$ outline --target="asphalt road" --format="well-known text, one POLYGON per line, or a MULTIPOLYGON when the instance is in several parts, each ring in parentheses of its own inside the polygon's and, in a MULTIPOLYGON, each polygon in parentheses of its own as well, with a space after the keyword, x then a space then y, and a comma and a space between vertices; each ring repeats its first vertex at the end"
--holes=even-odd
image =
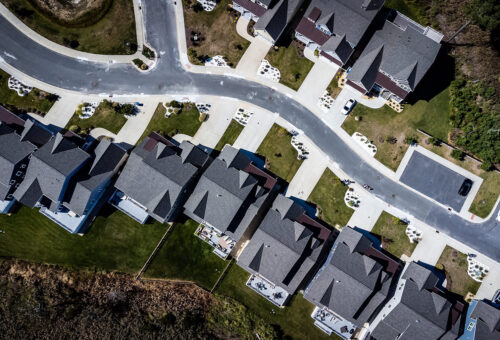
MULTIPOLYGON (((273 112, 277 112, 288 121, 299 128, 353 179, 359 183, 367 183, 376 189, 371 192, 382 200, 419 219, 495 260, 500 262, 500 226, 494 217, 481 224, 475 224, 468 221, 388 178, 367 164, 339 137, 311 112, 294 100, 263 85, 237 78, 211 75, 187 73, 181 66, 178 51, 174 9, 171 2, 156 0, 143 0, 143 8, 148 42, 160 53, 160 59, 156 67, 150 73, 140 73, 131 65, 109 65, 97 64, 64 56, 47 49, 28 38, 14 27, 4 18, 0 17, 0 57, 15 68, 32 77, 58 87, 90 94, 110 93, 115 94, 202 94, 230 97, 251 102, 273 112)), ((498 208, 493 216, 497 216, 498 208)))

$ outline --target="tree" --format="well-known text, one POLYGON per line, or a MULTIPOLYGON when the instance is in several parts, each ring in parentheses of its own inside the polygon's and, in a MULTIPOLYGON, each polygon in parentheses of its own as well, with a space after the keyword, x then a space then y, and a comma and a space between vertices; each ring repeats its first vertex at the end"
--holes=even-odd
POLYGON ((470 16, 473 22, 479 25, 482 29, 495 30, 500 29, 500 3, 496 0, 472 0, 465 8, 466 13, 470 16))
POLYGON ((458 149, 455 149, 451 151, 451 155, 454 159, 462 161, 464 158, 464 152, 458 149))

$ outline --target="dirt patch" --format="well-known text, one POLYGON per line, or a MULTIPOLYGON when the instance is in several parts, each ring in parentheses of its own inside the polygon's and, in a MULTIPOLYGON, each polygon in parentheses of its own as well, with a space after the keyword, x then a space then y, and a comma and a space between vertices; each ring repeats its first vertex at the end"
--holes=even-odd
POLYGON ((130 275, 110 273, 79 272, 64 270, 53 266, 32 264, 13 260, 0 260, 0 314, 2 318, 0 325, 0 334, 6 338, 51 338, 55 333, 60 338, 136 338, 163 337, 167 334, 181 338, 204 338, 213 335, 208 327, 204 327, 204 318, 213 303, 213 297, 207 292, 193 285, 158 282, 146 282, 134 280, 130 275))
POLYGON ((30 0, 30 2, 33 6, 41 11, 46 15, 60 24, 71 26, 91 25, 99 21, 106 13, 112 5, 113 0, 30 0))

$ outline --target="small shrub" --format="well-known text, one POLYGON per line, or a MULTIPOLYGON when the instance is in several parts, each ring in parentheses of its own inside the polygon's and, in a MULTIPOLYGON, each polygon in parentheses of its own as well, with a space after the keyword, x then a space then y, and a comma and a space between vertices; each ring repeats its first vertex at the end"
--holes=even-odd
POLYGON ((174 108, 180 108, 178 109, 182 108, 182 104, 175 100, 174 100, 170 102, 169 106, 170 106, 174 108))
POLYGON ((435 146, 440 146, 441 142, 438 138, 432 137, 430 138, 429 139, 429 143, 435 146))
POLYGON ((153 59, 155 58, 155 54, 153 50, 152 50, 146 46, 143 46, 143 50, 142 53, 145 57, 149 59, 153 59))
POLYGON ((413 144, 418 142, 418 137, 414 136, 406 136, 405 139, 405 143, 408 144, 413 144))
POLYGON ((77 125, 72 125, 69 127, 69 131, 76 133, 77 133, 81 130, 79 126, 77 125))
POLYGON ((463 160, 465 156, 464 152, 458 149, 455 149, 451 151, 451 157, 455 158, 454 159, 462 161, 463 160))
POLYGON ((481 169, 485 171, 490 171, 493 167, 492 163, 489 161, 484 161, 481 165, 481 169))
POLYGON ((201 115, 200 113, 199 120, 200 122, 204 122, 206 120, 207 116, 207 115, 206 113, 202 113, 201 115))
POLYGON ((140 68, 142 69, 140 70, 147 70, 149 68, 148 65, 147 65, 144 63, 143 63, 140 68))
POLYGON ((397 138, 393 136, 388 136, 384 139, 388 142, 386 143, 392 144, 396 144, 397 142, 397 138))
POLYGON ((133 63, 138 67, 140 68, 143 64, 143 61, 141 59, 137 58, 135 58, 134 60, 133 58, 133 63))
POLYGON ((314 54, 317 58, 319 55, 319 51, 317 48, 314 52, 314 54))

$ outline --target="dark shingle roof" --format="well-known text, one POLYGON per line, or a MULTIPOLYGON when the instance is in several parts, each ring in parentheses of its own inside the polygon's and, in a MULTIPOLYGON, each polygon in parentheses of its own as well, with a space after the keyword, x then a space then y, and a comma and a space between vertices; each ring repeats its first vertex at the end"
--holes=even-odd
POLYGON ((451 325, 452 303, 443 296, 432 290, 434 285, 437 281, 437 277, 429 270, 412 261, 409 265, 402 278, 406 280, 401 297, 400 301, 375 328, 372 333, 372 337, 379 340, 386 339, 395 339, 395 335, 400 336, 396 339, 428 339, 453 338, 458 337, 460 318, 456 321, 454 325, 451 325))
POLYGON ((490 305, 483 301, 478 301, 474 309, 471 314, 471 318, 476 319, 475 339, 480 340, 478 339, 500 340, 500 310, 490 305))
POLYGON ((270 9, 269 9, 262 15, 254 26, 255 30, 263 30, 269 34, 274 41, 278 40, 278 39, 292 19, 295 14, 304 0, 281 0, 270 9))
POLYGON ((408 26, 405 31, 390 21, 386 21, 382 30, 376 32, 353 67, 348 77, 349 80, 362 84, 366 90, 370 90, 373 86, 376 80, 379 70, 383 71, 399 81, 407 82, 410 89, 414 90, 425 74, 432 65, 437 56, 441 46, 439 43, 428 37, 412 26, 408 26))
POLYGON ((81 149, 58 133, 48 142, 32 154, 26 177, 14 194, 14 197, 23 204, 33 207, 33 199, 32 195, 39 192, 38 188, 30 188, 31 184, 39 187, 43 195, 53 201, 58 202, 61 198, 63 188, 69 176, 71 176, 91 157, 88 153, 81 149), (29 196, 31 200, 22 201, 29 196), (29 192, 30 195, 26 196, 29 192))
POLYGON ((305 298, 317 306, 326 307, 356 325, 361 326, 373 317, 388 295, 392 280, 389 274, 383 270, 382 264, 363 254, 371 245, 371 241, 360 233, 348 227, 343 228, 334 245, 331 259, 313 280, 305 293, 305 298))
POLYGON ((134 149, 116 183, 115 187, 146 207, 153 214, 162 219, 167 218, 172 209, 174 204, 182 194, 182 190, 197 172, 199 167, 207 161, 208 155, 198 148, 187 142, 181 144, 180 149, 170 144, 166 144, 148 137, 134 149))
POLYGON ((320 259, 320 255, 326 243, 319 240, 313 231, 295 220, 304 210, 291 200, 279 194, 275 201, 249 243, 238 258, 238 264, 248 271, 254 274, 259 274, 281 287, 292 295, 309 275, 320 259))

